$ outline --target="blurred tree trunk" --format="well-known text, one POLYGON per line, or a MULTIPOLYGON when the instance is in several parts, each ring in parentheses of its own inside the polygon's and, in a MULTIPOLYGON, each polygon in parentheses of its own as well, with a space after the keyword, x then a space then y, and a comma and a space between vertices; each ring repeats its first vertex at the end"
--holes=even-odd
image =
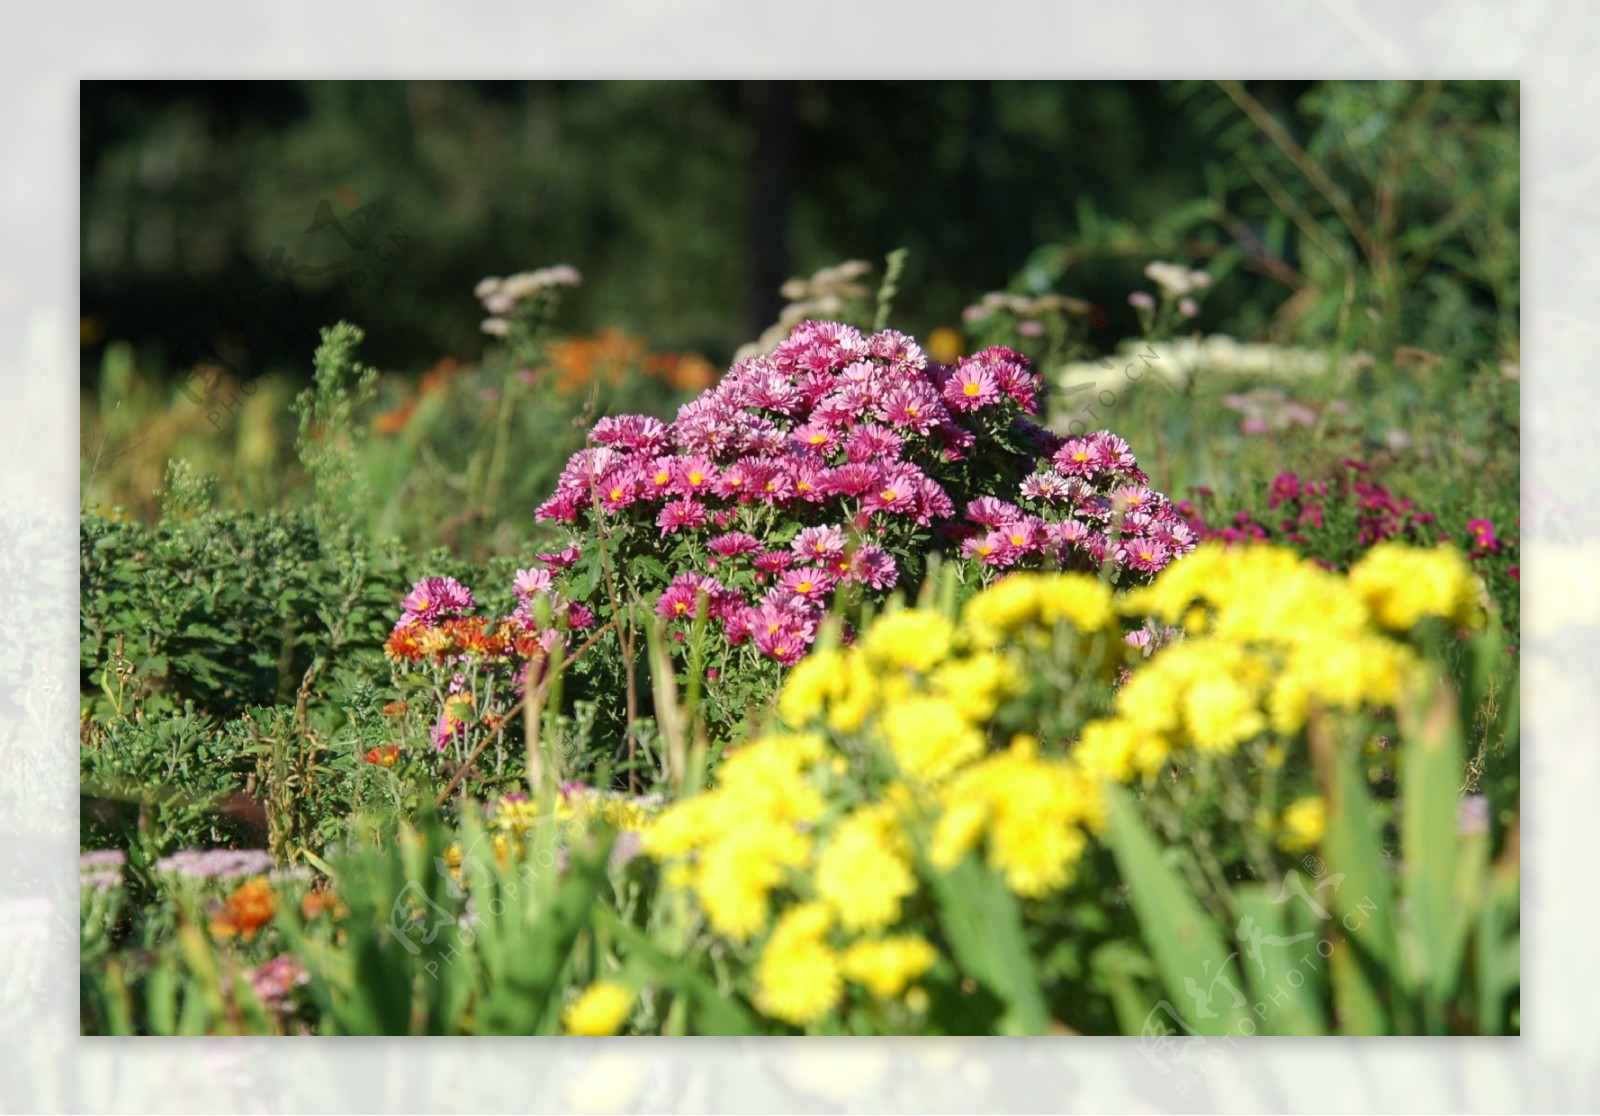
POLYGON ((746 82, 743 99, 755 138, 750 167, 748 246, 749 250, 749 280, 745 310, 745 338, 752 340, 777 319, 783 301, 777 290, 789 276, 788 230, 795 141, 795 83, 790 81, 746 82))

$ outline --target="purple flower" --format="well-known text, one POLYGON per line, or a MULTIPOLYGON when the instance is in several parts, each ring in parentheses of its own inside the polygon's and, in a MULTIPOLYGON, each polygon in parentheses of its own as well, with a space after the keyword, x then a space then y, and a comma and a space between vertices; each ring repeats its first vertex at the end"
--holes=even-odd
POLYGON ((206 849, 189 849, 161 858, 154 866, 156 871, 196 880, 214 879, 223 880, 259 875, 270 871, 277 862, 267 850, 206 849))

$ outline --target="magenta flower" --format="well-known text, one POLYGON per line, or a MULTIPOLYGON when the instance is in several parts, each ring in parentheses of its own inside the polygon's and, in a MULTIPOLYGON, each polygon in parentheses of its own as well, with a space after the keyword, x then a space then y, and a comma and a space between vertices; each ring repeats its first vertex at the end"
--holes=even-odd
POLYGON ((889 428, 873 423, 864 423, 854 428, 845 441, 846 460, 853 463, 859 463, 898 458, 904 446, 904 439, 889 428))
POLYGON ((654 454, 665 448, 668 443, 668 431, 665 425, 653 417, 641 415, 624 415, 600 419, 591 430, 590 437, 595 441, 604 445, 654 454))
POLYGON ((1000 397, 1000 388, 994 374, 987 368, 971 363, 965 363, 944 386, 943 398, 952 410, 959 412, 973 411, 997 403, 1000 397))
POLYGON ((993 497, 981 497, 970 502, 967 509, 967 518, 971 521, 987 527, 996 528, 1022 516, 1021 508, 993 497))
POLYGON ((867 585, 876 590, 887 589, 896 583, 899 574, 892 556, 880 548, 868 545, 858 548, 850 562, 850 579, 867 585))
POLYGON ((840 431, 827 423, 813 420, 798 427, 793 431, 790 439, 794 445, 803 450, 823 455, 827 454, 837 447, 840 441, 840 431))
POLYGON ((400 603, 405 612, 399 624, 404 625, 414 622, 430 626, 442 617, 463 615, 475 608, 475 601, 471 592, 454 579, 447 577, 432 577, 418 581, 400 603))
POLYGON ((554 495, 535 509, 535 522, 551 521, 573 525, 577 520, 582 497, 579 492, 568 489, 559 489, 554 495))
POLYGON ((922 383, 897 388, 887 396, 878 412, 878 418, 895 426, 904 427, 920 433, 928 433, 944 416, 944 408, 930 386, 922 383))
POLYGON ((575 545, 570 545, 561 551, 552 553, 540 553, 535 555, 536 559, 551 567, 558 569, 564 569, 569 568, 576 563, 581 556, 581 549, 575 545))
POLYGON ((794 560, 794 555, 785 551, 769 551, 758 555, 753 561, 754 566, 759 570, 768 573, 778 573, 788 569, 794 560))
POLYGON ((761 547, 759 540, 749 534, 735 531, 712 538, 708 545, 712 552, 724 557, 733 557, 758 552, 761 547))
POLYGON ((706 456, 699 454, 674 459, 672 470, 672 489, 681 496, 692 497, 712 490, 718 476, 718 470, 706 456))
POLYGON ((1129 539, 1118 544, 1115 553, 1118 564, 1137 570, 1148 572, 1157 572, 1166 565, 1170 557, 1167 547, 1162 543, 1149 538, 1129 539))
POLYGON ((817 566, 812 566, 799 569, 792 569, 783 573, 779 583, 781 588, 814 602, 821 602, 835 585, 837 580, 834 575, 827 570, 817 566))
POLYGON ((549 590, 552 585, 553 575, 549 569, 530 569, 518 569, 514 576, 513 591, 519 597, 528 597, 535 593, 549 590))
POLYGON ((878 487, 884 478, 883 470, 877 464, 863 463, 851 463, 826 471, 822 476, 822 490, 829 495, 860 496, 878 487))
POLYGON ((1469 520, 1465 528, 1474 536, 1474 549, 1483 552, 1499 551, 1499 544, 1491 521, 1483 518, 1469 520))
POLYGON ((882 511, 897 514, 909 514, 916 511, 921 490, 922 477, 913 467, 901 465, 890 472, 863 500, 863 510, 869 514, 882 511))
POLYGON ((1060 474, 1067 476, 1091 477, 1101 468, 1109 464, 1099 445, 1088 438, 1069 438, 1053 458, 1053 465, 1060 474))
POLYGON ((835 526, 805 528, 790 542, 791 549, 802 558, 819 563, 826 563, 844 553, 847 541, 842 528, 835 526))
POLYGON ((631 469, 616 469, 602 479, 599 486, 601 503, 607 512, 613 514, 626 508, 637 500, 640 492, 639 478, 631 469))
POLYGON ((706 513, 704 505, 692 499, 679 499, 666 504, 656 520, 656 525, 661 528, 661 533, 663 537, 682 528, 697 529, 706 523, 706 513))
POLYGON ((712 615, 713 604, 719 604, 727 590, 715 579, 692 573, 685 573, 677 576, 658 601, 655 611, 658 615, 672 619, 694 619, 699 613, 699 601, 703 595, 706 599, 707 615, 712 615))

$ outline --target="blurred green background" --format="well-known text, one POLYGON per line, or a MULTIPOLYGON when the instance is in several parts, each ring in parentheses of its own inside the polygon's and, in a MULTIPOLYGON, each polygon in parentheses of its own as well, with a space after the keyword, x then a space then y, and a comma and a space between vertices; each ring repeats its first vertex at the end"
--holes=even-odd
MULTIPOLYGON (((481 277, 566 262, 580 268, 586 280, 565 309, 566 325, 579 332, 609 324, 722 362, 776 318, 783 280, 854 256, 878 262, 893 247, 910 248, 899 325, 919 334, 954 321, 977 293, 1004 286, 1038 247, 1078 236, 1085 206, 1148 227, 1207 190, 1207 165, 1220 155, 1210 100, 1169 84, 1117 82, 150 82, 82 85, 82 309, 86 321, 85 382, 99 369, 98 342, 128 340, 148 363, 181 368, 210 350, 243 377, 288 366, 308 372, 318 327, 347 316, 368 330, 367 357, 385 368, 421 370, 445 354, 473 360, 485 345, 471 288, 481 277), (337 218, 373 206, 340 226, 315 218, 325 204, 337 218)), ((1073 293, 1106 306, 1116 329, 1134 330, 1125 294, 1137 284, 1143 259, 1081 262, 1072 276, 1073 293)), ((1311 82, 1250 83, 1254 98, 1295 125, 1311 82)), ((1256 293, 1242 286, 1214 304, 1217 313, 1235 311, 1256 293)))

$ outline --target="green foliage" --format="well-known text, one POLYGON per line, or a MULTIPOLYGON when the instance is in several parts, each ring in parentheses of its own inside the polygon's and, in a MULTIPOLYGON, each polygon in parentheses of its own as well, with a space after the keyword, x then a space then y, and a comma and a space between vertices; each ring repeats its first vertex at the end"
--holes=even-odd
MULTIPOLYGON (((1167 1007, 1177 1005, 1177 1026, 1206 1035, 1520 1033, 1519 1012, 1506 961, 1518 953, 1518 878, 1514 832, 1498 860, 1490 860, 1496 838, 1487 822, 1465 821, 1460 786, 1464 749, 1457 697, 1441 681, 1416 709, 1405 711, 1396 796, 1401 808, 1397 826, 1388 802, 1370 788, 1362 756, 1326 722, 1312 729, 1312 744, 1329 803, 1328 831, 1319 851, 1266 884, 1235 882, 1210 889, 1221 915, 1205 914, 1195 902, 1183 874, 1163 857, 1153 836, 1126 795, 1113 795, 1111 841, 1129 884, 1146 945, 1154 957, 1167 1007)), ((1153 1010, 1145 1026, 1172 1027, 1153 1010)))

